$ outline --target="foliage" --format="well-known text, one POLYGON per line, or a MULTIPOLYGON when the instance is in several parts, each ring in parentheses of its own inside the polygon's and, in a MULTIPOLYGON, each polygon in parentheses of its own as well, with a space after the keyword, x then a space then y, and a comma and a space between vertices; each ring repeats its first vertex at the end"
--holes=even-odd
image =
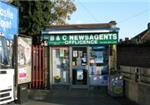
POLYGON ((65 24, 65 20, 70 18, 70 16, 76 9, 75 4, 74 6, 73 1, 69 0, 15 0, 11 3, 19 8, 19 33, 29 35, 35 35, 40 34, 41 30, 43 30, 45 26, 48 26, 52 24, 65 24))

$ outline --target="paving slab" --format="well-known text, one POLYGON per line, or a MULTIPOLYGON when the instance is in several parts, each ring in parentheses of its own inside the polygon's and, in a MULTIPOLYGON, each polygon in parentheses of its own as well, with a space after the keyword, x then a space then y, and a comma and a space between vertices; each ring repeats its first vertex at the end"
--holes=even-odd
MULTIPOLYGON (((32 90, 30 91, 29 100, 28 102, 22 103, 22 105, 138 105, 134 103, 125 98, 114 98, 107 94, 107 92, 103 90, 96 90, 80 89, 76 89, 66 90, 60 89, 56 90, 32 90)), ((18 104, 14 104, 12 105, 16 105, 18 104)))

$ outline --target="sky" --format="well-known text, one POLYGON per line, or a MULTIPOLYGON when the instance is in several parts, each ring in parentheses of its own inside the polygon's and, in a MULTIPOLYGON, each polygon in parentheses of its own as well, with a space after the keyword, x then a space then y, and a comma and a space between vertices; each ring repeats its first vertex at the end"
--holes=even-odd
POLYGON ((147 29, 147 25, 150 21, 150 0, 124 0, 126 1, 120 0, 74 0, 73 2, 75 3, 77 10, 71 15, 71 19, 67 21, 67 23, 72 24, 86 24, 103 23, 107 23, 113 20, 115 20, 117 23, 117 27, 119 27, 120 28, 119 33, 119 38, 122 39, 127 38, 125 37, 131 38, 135 36, 141 32, 147 29))

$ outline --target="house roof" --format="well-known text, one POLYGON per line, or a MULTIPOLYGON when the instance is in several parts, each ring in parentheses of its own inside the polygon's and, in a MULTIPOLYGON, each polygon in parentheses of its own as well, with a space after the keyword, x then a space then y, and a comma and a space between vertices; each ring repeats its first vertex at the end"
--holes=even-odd
POLYGON ((105 23, 101 24, 77 24, 63 25, 52 25, 48 27, 48 29, 53 30, 73 30, 76 29, 74 30, 79 29, 102 29, 111 28, 112 26, 112 24, 110 23, 105 23))
POLYGON ((143 36, 142 36, 141 40, 148 41, 150 41, 150 30, 149 28, 143 36))
POLYGON ((148 30, 145 30, 143 31, 137 35, 132 38, 131 40, 140 39, 143 37, 148 30))
POLYGON ((94 24, 77 24, 61 25, 55 25, 47 26, 47 27, 43 32, 42 30, 42 34, 43 34, 50 33, 48 34, 54 33, 52 34, 57 33, 78 33, 82 32, 80 33, 85 32, 104 32, 102 31, 106 32, 115 31, 115 32, 119 30, 120 29, 116 27, 116 22, 114 21, 112 21, 108 23, 94 24))
POLYGON ((150 24, 148 22, 148 28, 134 37, 130 40, 132 41, 136 41, 138 43, 150 41, 150 24))
POLYGON ((134 40, 139 40, 143 42, 144 41, 145 42, 146 41, 150 41, 150 29, 146 29, 148 30, 145 30, 137 35, 131 39, 131 41, 134 40))

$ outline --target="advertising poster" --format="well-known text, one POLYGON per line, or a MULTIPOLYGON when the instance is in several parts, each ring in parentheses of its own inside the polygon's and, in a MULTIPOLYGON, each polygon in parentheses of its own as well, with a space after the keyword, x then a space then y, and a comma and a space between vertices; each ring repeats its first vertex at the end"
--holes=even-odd
POLYGON ((83 70, 77 70, 77 80, 83 80, 83 70))
POLYGON ((96 63, 104 63, 103 51, 95 51, 96 56, 95 60, 96 58, 96 63))
POLYGON ((18 80, 18 84, 21 84, 31 82, 31 50, 32 42, 31 38, 21 37, 16 38, 18 39, 17 42, 18 40, 17 55, 17 68, 18 80))
POLYGON ((18 33, 18 19, 19 21, 18 17, 19 19, 18 12, 18 8, 17 8, 14 6, 10 4, 3 2, 1 2, 1 0, 0 1, 0 32, 8 39, 13 39, 13 36, 18 33))
POLYGON ((89 84, 95 86, 93 85, 98 86, 107 86, 108 84, 108 75, 99 75, 101 76, 97 75, 90 75, 89 78, 89 84))
POLYGON ((77 51, 73 51, 73 57, 77 57, 78 56, 77 51))
POLYGON ((62 48, 60 48, 60 57, 64 57, 64 49, 62 48))

